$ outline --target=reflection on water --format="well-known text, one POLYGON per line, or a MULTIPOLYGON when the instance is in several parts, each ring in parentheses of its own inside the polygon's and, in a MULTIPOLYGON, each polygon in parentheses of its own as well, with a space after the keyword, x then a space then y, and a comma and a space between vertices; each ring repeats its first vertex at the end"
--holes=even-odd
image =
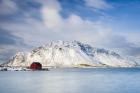
POLYGON ((11 71, 4 72, 0 72, 0 93, 140 93, 140 68, 93 68, 81 69, 75 68, 73 69, 52 69, 49 71, 27 71, 9 72, 11 71))

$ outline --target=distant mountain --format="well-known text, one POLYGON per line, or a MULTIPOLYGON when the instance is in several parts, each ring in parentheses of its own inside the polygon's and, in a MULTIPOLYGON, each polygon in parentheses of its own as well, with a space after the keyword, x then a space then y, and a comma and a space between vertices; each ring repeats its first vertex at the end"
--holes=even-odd
POLYGON ((18 53, 13 57, 5 64, 3 65, 12 66, 31 66, 29 65, 33 62, 40 62, 43 66, 47 66, 64 67, 83 67, 88 66, 105 67, 133 67, 137 66, 137 63, 133 61, 128 60, 124 58, 118 54, 112 51, 107 50, 103 49, 96 48, 91 46, 87 44, 84 44, 78 41, 58 41, 54 42, 51 42, 43 46, 37 48, 28 53, 20 52, 18 53))

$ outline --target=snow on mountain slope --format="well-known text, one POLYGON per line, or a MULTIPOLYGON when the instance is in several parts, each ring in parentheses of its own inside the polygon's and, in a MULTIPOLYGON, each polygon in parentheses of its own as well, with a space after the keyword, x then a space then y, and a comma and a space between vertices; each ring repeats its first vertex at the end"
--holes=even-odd
POLYGON ((82 42, 74 41, 58 41, 54 42, 51 42, 46 45, 39 47, 35 49, 28 53, 19 52, 12 58, 9 61, 6 65, 11 66, 31 66, 29 65, 33 62, 39 62, 44 66, 50 66, 67 67, 84 66, 103 66, 120 67, 133 67, 137 65, 135 62, 131 61, 128 60, 123 58, 118 54, 114 52, 103 49, 100 49, 89 46, 91 45, 80 43, 82 42))

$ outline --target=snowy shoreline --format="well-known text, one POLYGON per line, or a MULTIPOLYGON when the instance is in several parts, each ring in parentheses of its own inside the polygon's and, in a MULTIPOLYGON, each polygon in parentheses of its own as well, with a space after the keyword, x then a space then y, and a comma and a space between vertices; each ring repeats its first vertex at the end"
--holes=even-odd
POLYGON ((49 71, 49 69, 70 69, 68 68, 73 69, 78 68, 76 69, 80 68, 78 69, 83 69, 90 68, 88 69, 93 68, 100 68, 98 69, 102 68, 100 69, 105 68, 121 68, 119 69, 124 68, 140 68, 140 66, 132 67, 108 67, 106 66, 102 67, 104 66, 100 67, 94 66, 91 66, 87 67, 45 67, 40 70, 33 70, 27 67, 0 67, 0 71, 49 71))
POLYGON ((50 69, 46 68, 42 68, 41 70, 35 70, 31 69, 28 67, 0 67, 0 71, 48 71, 50 69))

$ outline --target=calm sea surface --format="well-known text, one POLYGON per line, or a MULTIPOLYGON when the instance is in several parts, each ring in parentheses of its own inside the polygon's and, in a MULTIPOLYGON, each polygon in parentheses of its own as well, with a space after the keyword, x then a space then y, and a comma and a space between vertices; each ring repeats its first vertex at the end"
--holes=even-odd
POLYGON ((72 69, 52 69, 49 71, 5 71, 0 71, 0 93, 140 93, 140 68, 91 68, 81 69, 76 68, 72 69))

